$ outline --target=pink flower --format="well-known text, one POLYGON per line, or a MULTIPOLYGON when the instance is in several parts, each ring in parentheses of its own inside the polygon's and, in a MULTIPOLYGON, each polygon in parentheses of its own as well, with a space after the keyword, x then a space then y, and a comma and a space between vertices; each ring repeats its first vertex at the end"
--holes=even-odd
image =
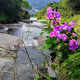
POLYGON ((75 33, 71 34, 75 37, 78 35, 75 33))
POLYGON ((57 18, 58 21, 62 20, 60 19, 62 18, 57 18))
POLYGON ((63 41, 66 41, 67 39, 67 35, 64 35, 62 38, 63 41))
POLYGON ((69 48, 70 50, 74 50, 74 49, 78 48, 78 43, 80 42, 74 39, 73 39, 69 41, 69 48))
POLYGON ((58 32, 59 31, 54 31, 50 33, 50 37, 56 36, 58 32))
POLYGON ((55 17, 51 14, 53 13, 48 13, 46 15, 48 20, 49 19, 53 19, 55 17))
POLYGON ((63 29, 67 30, 68 25, 66 21, 64 24, 64 28, 63 29))
POLYGON ((53 20, 52 23, 52 25, 55 25, 56 21, 57 20, 53 20))
POLYGON ((75 39, 73 39, 69 41, 69 45, 71 45, 72 46, 75 41, 75 39))
POLYGON ((75 25, 75 22, 74 21, 70 21, 69 24, 73 26, 75 25))
POLYGON ((79 41, 78 42, 76 39, 75 44, 78 45, 79 41))
POLYGON ((54 11, 50 9, 52 8, 50 6, 47 10, 47 13, 54 13, 54 11))
POLYGON ((54 29, 56 31, 58 31, 59 27, 57 26, 55 26, 54 29))
POLYGON ((46 9, 48 10, 46 11, 51 11, 51 7, 50 7, 46 9))
POLYGON ((61 25, 57 26, 55 26, 54 29, 56 31, 62 31, 63 30, 63 26, 61 25))
POLYGON ((62 38, 62 34, 60 33, 59 33, 55 36, 57 36, 57 38, 61 39, 62 38))
POLYGON ((67 26, 67 30, 70 31, 72 30, 72 27, 71 26, 67 26))
POLYGON ((55 12, 51 10, 51 8, 50 6, 47 10, 47 15, 46 13, 47 19, 51 19, 50 20, 54 18, 53 13, 55 12))
POLYGON ((53 13, 54 11, 54 15, 56 13, 56 9, 54 9, 53 13))
POLYGON ((54 36, 54 32, 51 32, 50 35, 50 37, 53 37, 54 36))
POLYGON ((60 18, 60 16, 61 16, 59 12, 56 12, 55 15, 56 18, 60 18))

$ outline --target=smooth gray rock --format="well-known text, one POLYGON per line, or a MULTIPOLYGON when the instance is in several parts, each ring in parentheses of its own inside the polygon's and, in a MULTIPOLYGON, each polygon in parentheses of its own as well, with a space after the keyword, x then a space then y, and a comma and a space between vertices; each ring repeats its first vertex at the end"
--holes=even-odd
POLYGON ((50 36, 48 35, 40 35, 42 36, 37 36, 33 37, 33 39, 37 39, 40 46, 41 45, 46 45, 45 41, 47 40, 46 37, 46 36, 50 36))
POLYGON ((34 80, 35 76, 34 71, 31 67, 30 65, 26 65, 16 62, 15 61, 15 66, 14 64, 14 60, 11 58, 7 58, 3 59, 5 58, 0 58, 0 75, 3 79, 4 80, 14 80, 13 71, 13 66, 14 66, 15 78, 15 80, 34 80))
POLYGON ((23 42, 19 37, 13 36, 8 34, 0 33, 0 46, 5 48, 8 49, 10 48, 12 50, 16 50, 14 46, 15 45, 19 45, 19 47, 22 47, 23 46, 23 42))

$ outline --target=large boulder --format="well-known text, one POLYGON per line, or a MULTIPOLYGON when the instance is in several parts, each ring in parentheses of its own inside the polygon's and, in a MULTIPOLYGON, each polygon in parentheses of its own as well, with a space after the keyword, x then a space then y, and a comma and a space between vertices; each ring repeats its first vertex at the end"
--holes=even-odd
POLYGON ((3 49, 9 49, 10 47, 10 50, 15 50, 17 49, 13 46, 15 45, 19 45, 19 47, 22 47, 23 46, 23 42, 19 37, 13 36, 8 34, 0 33, 0 47, 4 47, 1 49, 5 48, 3 49))

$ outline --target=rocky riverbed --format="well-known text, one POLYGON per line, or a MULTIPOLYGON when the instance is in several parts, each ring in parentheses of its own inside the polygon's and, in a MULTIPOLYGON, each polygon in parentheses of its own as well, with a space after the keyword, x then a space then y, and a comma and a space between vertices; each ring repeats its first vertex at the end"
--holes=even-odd
MULTIPOLYGON (((23 24, 25 24, 25 27, 32 27, 36 29, 38 28, 42 29, 42 28, 45 28, 46 27, 46 25, 42 25, 39 23, 39 25, 38 24, 36 24, 36 22, 34 22, 34 24, 26 24, 22 22, 20 22, 16 24, 0 24, 0 46, 1 46, 1 48, 0 48, 0 54, 2 57, 0 58, 0 70, 1 72, 0 72, 1 77, 3 78, 3 80, 14 80, 14 76, 13 76, 13 66, 15 67, 15 70, 14 70, 15 71, 15 74, 16 75, 15 78, 16 78, 16 80, 23 80, 24 79, 24 80, 34 80, 35 77, 34 70, 31 68, 30 64, 28 64, 27 65, 22 63, 20 63, 17 61, 15 62, 15 66, 14 66, 14 59, 12 59, 12 58, 8 57, 9 55, 8 55, 9 51, 7 52, 7 50, 5 50, 5 49, 17 50, 15 49, 14 45, 19 45, 19 47, 22 47, 23 46, 23 40, 21 40, 21 38, 19 37, 14 35, 15 36, 7 34, 7 30, 11 30, 16 28, 17 29, 17 28, 21 28, 23 24), (2 47, 4 47, 2 48, 2 47), (4 49, 3 49, 4 48, 4 49)), ((38 40, 38 43, 39 45, 45 45, 45 40, 46 40, 46 37, 47 35, 40 36, 39 34, 38 36, 32 36, 33 37, 33 39, 35 39, 38 40)), ((35 52, 33 51, 29 54, 32 55, 32 53, 35 55, 33 57, 35 56, 36 57, 37 57, 36 54, 39 55, 39 54, 36 53, 36 54, 34 54, 35 52)), ((55 74, 54 73, 51 73, 50 68, 49 71, 47 71, 55 76, 55 74)), ((27 38, 29 39, 32 40, 32 38, 27 38)), ((35 32, 37 34, 38 31, 37 32, 35 32)), ((37 67, 35 66, 35 68, 37 67)), ((21 52, 21 53, 23 53, 21 52)), ((42 56, 40 55, 40 56, 42 56)), ((24 58, 23 56, 22 56, 24 58)), ((31 49, 31 48, 30 48, 31 49)), ((29 50, 30 51, 30 50, 29 50)), ((24 54, 23 54, 24 55, 24 54)), ((40 60, 39 60, 40 61, 40 60)))

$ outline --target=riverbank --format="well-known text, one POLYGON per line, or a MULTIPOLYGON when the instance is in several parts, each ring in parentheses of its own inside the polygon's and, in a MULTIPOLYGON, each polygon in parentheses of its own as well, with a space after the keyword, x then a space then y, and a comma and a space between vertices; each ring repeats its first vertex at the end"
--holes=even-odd
MULTIPOLYGON (((20 28, 25 25, 25 27, 29 27, 31 29, 32 26, 33 28, 37 29, 38 28, 42 29, 48 27, 45 24, 41 24, 40 21, 37 20, 35 20, 36 22, 29 24, 23 22, 20 22, 15 24, 0 24, 0 33, 7 33, 7 31, 11 31, 14 30, 14 29, 17 30, 18 28, 20 28)), ((40 35, 38 36, 35 35, 33 36, 34 37, 36 36, 36 40, 38 40, 39 45, 44 45, 45 44, 45 41, 46 39, 42 37, 40 37, 40 35), (40 39, 40 38, 42 38, 40 39), (41 39, 43 39, 41 40, 41 39), (39 38, 40 37, 40 38, 39 38)), ((25 28, 27 32, 27 29, 25 28)), ((34 40, 35 38, 33 38, 34 40)), ((31 20, 30 20, 31 21, 31 20)), ((25 33, 26 33, 26 32, 25 33)), ((22 34, 22 33, 21 33, 22 34)), ((39 34, 40 34, 40 33, 39 34)), ((15 36, 15 35, 14 35, 15 36)))
MULTIPOLYGON (((30 29, 33 29, 33 30, 31 30, 31 33, 32 31, 35 30, 35 35, 34 36, 32 36, 33 37, 33 39, 37 40, 39 45, 44 45, 45 44, 45 40, 46 40, 46 35, 43 36, 40 36, 40 32, 41 32, 41 30, 38 31, 38 28, 42 29, 48 27, 45 24, 41 24, 40 21, 36 20, 36 18, 32 18, 33 23, 27 24, 27 23, 24 23, 24 21, 23 22, 20 22, 15 24, 0 24, 0 33, 6 33, 5 35, 4 34, 1 34, 1 36, 4 36, 4 37, 1 37, 1 41, 3 41, 2 43, 0 43, 1 46, 2 44, 5 45, 6 48, 6 44, 8 44, 8 43, 13 46, 11 43, 11 42, 9 43, 9 41, 8 41, 10 39, 10 40, 13 40, 12 42, 14 42, 14 39, 11 37, 13 34, 8 33, 8 31, 12 33, 13 30, 15 30, 16 31, 19 27, 21 29, 20 32, 17 32, 18 35, 20 33, 21 36, 25 30, 25 34, 26 32, 29 29, 25 27, 29 27, 30 28, 29 31, 30 31, 30 29), (5 44, 5 40, 7 41, 6 44, 5 44), (5 39, 8 36, 8 38, 7 39, 5 39), (23 31, 22 33, 21 30, 23 31), (33 28, 31 28, 32 26, 33 28), (9 36, 9 34, 11 35, 9 36), (38 34, 38 36, 36 34, 38 34), (8 33, 8 35, 7 34, 8 33), (33 28, 34 28, 34 29, 33 28), (36 30, 37 30, 37 31, 36 30), (38 33, 39 33, 39 34, 38 33), (5 36, 6 35, 6 36, 5 36), (5 38, 4 38, 5 37, 5 38), (2 39, 3 39, 3 40, 2 39), (3 43, 4 42, 4 43, 3 43)), ((30 22, 31 22, 31 19, 30 19, 30 22)), ((27 20, 29 22, 29 20, 27 20)), ((15 37, 16 35, 14 35, 15 37)), ((19 38, 20 36, 18 36, 19 38)), ((32 39, 31 37, 30 39, 32 39)), ((28 40, 28 41, 30 41, 28 40)), ((26 21, 26 20, 25 20, 26 21)), ((15 38, 16 39, 16 38, 15 38)), ((33 41, 32 41, 33 42, 33 41)))

